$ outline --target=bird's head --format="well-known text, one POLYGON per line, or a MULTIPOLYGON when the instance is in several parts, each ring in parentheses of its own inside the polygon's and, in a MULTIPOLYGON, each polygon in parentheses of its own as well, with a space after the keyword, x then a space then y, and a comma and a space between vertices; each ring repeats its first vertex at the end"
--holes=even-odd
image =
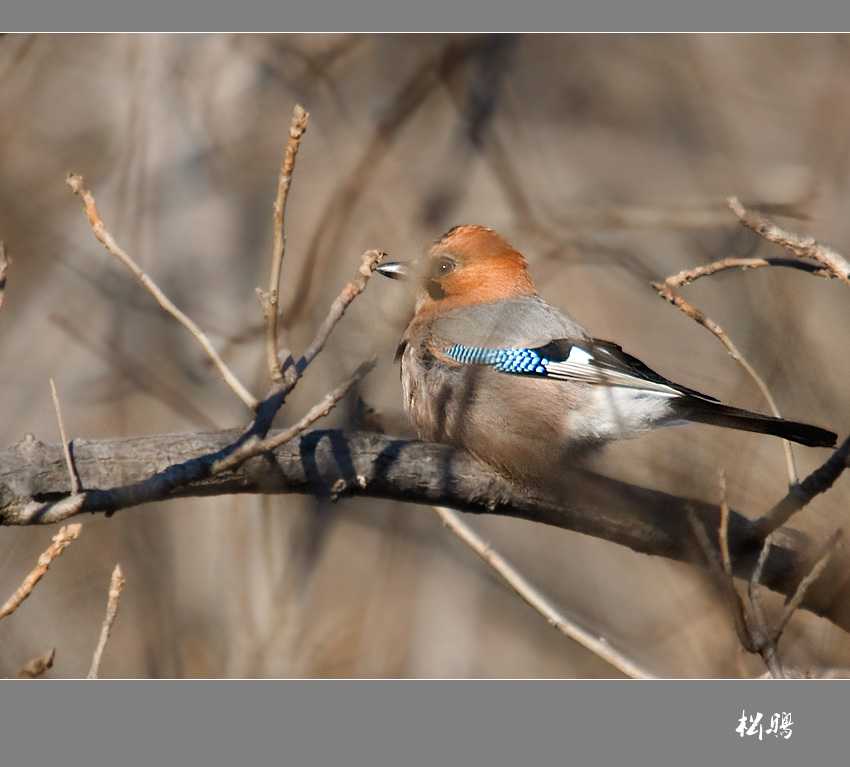
POLYGON ((522 296, 535 296, 536 291, 527 269, 526 259, 503 238, 488 228, 475 225, 461 225, 451 229, 429 249, 424 260, 411 263, 391 262, 380 265, 376 270, 388 277, 418 279, 420 288, 417 299, 417 311, 440 307, 454 307, 493 301, 522 296))

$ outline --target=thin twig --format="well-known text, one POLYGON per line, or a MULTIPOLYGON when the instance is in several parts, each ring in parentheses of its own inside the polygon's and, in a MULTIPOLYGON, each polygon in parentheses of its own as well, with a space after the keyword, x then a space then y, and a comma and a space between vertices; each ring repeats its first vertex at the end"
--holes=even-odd
POLYGON ((744 604, 734 584, 733 578, 725 572, 724 565, 718 557, 717 552, 711 544, 707 534, 692 507, 688 506, 686 511, 691 530, 707 564, 717 586, 724 595, 731 610, 735 630, 742 647, 749 652, 754 653, 758 652, 756 645, 753 640, 744 604))
POLYGON ((17 679, 32 679, 41 676, 52 667, 55 659, 56 651, 54 647, 42 656, 31 660, 25 664, 15 677, 17 679))
POLYGON ((778 641, 792 615, 799 607, 808 589, 820 576, 828 563, 842 536, 841 530, 837 530, 826 544, 823 554, 805 577, 801 581, 796 591, 786 605, 774 631, 774 642, 778 641))
POLYGON ((756 645, 757 650, 774 678, 784 678, 784 673, 778 658, 774 634, 769 630, 760 582, 773 542, 773 536, 771 535, 765 539, 754 571, 748 583, 748 593, 751 610, 751 618, 755 626, 750 625, 750 633, 756 645))
POLYGON ((832 272, 811 263, 794 259, 766 258, 739 258, 729 257, 690 269, 682 271, 665 279, 665 284, 672 288, 687 286, 691 284, 701 277, 706 277, 731 268, 753 269, 768 266, 778 266, 796 269, 822 277, 833 277, 832 272))
MULTIPOLYGON (((314 421, 326 414, 357 380, 363 376, 375 364, 372 360, 361 365, 350 378, 311 410, 298 424, 280 433, 268 442, 260 442, 261 434, 253 430, 257 425, 269 400, 264 400, 251 427, 242 431, 236 439, 212 453, 207 453, 157 471, 142 481, 111 490, 92 490, 46 503, 35 504, 30 511, 33 516, 40 517, 42 522, 57 522, 79 513, 98 496, 102 498, 115 492, 124 493, 133 498, 133 505, 164 497, 194 483, 236 468, 253 455, 269 451, 291 440, 314 421)), ((122 507, 126 501, 116 503, 114 510, 122 507)))
POLYGON ((773 536, 771 535, 766 537, 763 543, 757 562, 750 580, 750 584, 758 585, 761 582, 765 565, 767 561, 773 542, 773 536))
POLYGON ((51 388, 54 407, 60 432, 65 458, 72 486, 72 494, 75 495, 79 493, 81 489, 81 485, 80 478, 73 460, 70 443, 67 437, 54 378, 49 379, 51 388))
POLYGON ((306 369, 324 346, 333 329, 341 319, 348 306, 364 289, 371 275, 385 254, 376 250, 368 250, 361 257, 361 264, 356 278, 345 286, 332 304, 327 316, 320 326, 312 342, 301 358, 295 363, 290 356, 285 360, 282 370, 282 381, 273 384, 265 398, 256 409, 256 416, 244 433, 245 440, 257 437, 263 439, 270 428, 274 418, 286 398, 296 385, 306 369))
POLYGON ((767 240, 781 245, 799 256, 813 259, 824 265, 850 287, 850 263, 835 251, 819 243, 813 238, 798 235, 781 228, 760 214, 744 207, 736 197, 732 196, 727 199, 729 207, 742 223, 767 240))
POLYGON ((102 656, 117 614, 118 602, 125 581, 120 566, 116 565, 111 577, 106 614, 102 626, 98 643, 94 653, 91 667, 87 679, 97 679, 102 656))
POLYGON ((283 312, 284 324, 293 322, 300 317, 310 297, 313 281, 324 265, 325 254, 336 246, 351 216, 357 201, 364 199, 364 193, 385 156, 393 150, 395 138, 420 106, 425 103, 433 91, 441 86, 472 57, 479 53, 490 42, 485 36, 466 39, 449 40, 435 55, 422 62, 411 78, 404 83, 377 121, 369 138, 362 142, 363 150, 349 175, 344 178, 320 215, 314 235, 306 253, 305 266, 294 291, 294 298, 290 306, 283 312))
POLYGON ((731 578, 732 574, 732 570, 731 559, 729 551, 728 531, 729 521, 729 508, 727 494, 727 487, 725 474, 722 469, 719 474, 720 508, 721 520, 719 530, 719 539, 721 558, 723 569, 726 575, 731 578))
POLYGON ((449 529, 492 567, 525 601, 546 618, 549 623, 564 635, 576 641, 627 676, 634 678, 656 678, 654 675, 611 647, 606 640, 593 634, 562 614, 521 573, 465 523, 457 512, 445 507, 434 506, 435 510, 449 529))
MULTIPOLYGON (((661 283, 656 282, 652 285, 661 296, 718 337, 732 356, 747 372, 762 392, 775 416, 782 417, 766 385, 747 362, 718 325, 673 292, 673 288, 691 284, 695 280, 733 267, 752 268, 763 266, 785 266, 803 270, 821 276, 835 274, 850 286, 850 264, 836 252, 818 243, 812 237, 803 237, 778 227, 762 215, 743 206, 737 197, 729 197, 727 201, 730 208, 741 223, 767 240, 781 245, 801 257, 813 259, 826 268, 826 272, 814 264, 788 259, 768 258, 764 259, 728 258, 674 274, 661 283)), ((760 522, 762 532, 766 536, 788 521, 791 515, 803 507, 816 493, 824 491, 846 467, 850 453, 850 440, 840 447, 825 465, 802 484, 810 484, 805 490, 799 485, 790 443, 783 439, 791 489, 787 496, 775 506, 760 522)))
POLYGON ((273 450, 290 441, 322 417, 326 416, 357 382, 375 366, 375 360, 370 360, 361 364, 349 378, 329 393, 318 403, 296 424, 278 433, 272 438, 260 440, 248 440, 229 456, 213 464, 211 471, 213 475, 236 468, 249 458, 273 450))
MULTIPOLYGON (((720 326, 684 299, 674 293, 668 283, 653 282, 652 286, 659 294, 663 298, 678 308, 689 317, 713 333, 724 345, 730 355, 748 374, 760 389, 774 415, 778 418, 782 417, 777 405, 766 384, 733 343, 720 326)), ((789 441, 783 439, 790 487, 796 485, 798 480, 795 462, 789 441)))
POLYGON ((332 330, 342 317, 349 304, 364 290, 370 277, 385 255, 382 251, 374 250, 368 250, 361 257, 361 265, 358 271, 358 276, 344 288, 332 304, 327 316, 318 330, 311 344, 295 365, 297 375, 301 376, 306 368, 323 348, 332 330))
POLYGON ((86 214, 95 235, 100 242, 133 273, 158 302, 161 307, 183 325, 202 347, 218 370, 224 381, 231 389, 250 409, 255 410, 259 403, 230 370, 221 358, 203 331, 168 298, 156 284, 118 244, 106 227, 97 209, 94 197, 86 187, 81 176, 72 173, 67 176, 66 182, 83 201, 86 214))
POLYGON ((26 577, 19 588, 6 602, 0 609, 0 620, 14 612, 24 599, 28 597, 39 580, 43 577, 54 558, 60 555, 65 548, 74 540, 78 538, 82 529, 82 525, 78 523, 62 527, 58 533, 53 537, 51 545, 41 554, 35 567, 26 577))
MULTIPOLYGON (((726 596, 732 610, 733 623, 741 646, 748 652, 760 655, 773 678, 784 678, 784 672, 778 658, 776 647, 775 636, 769 632, 759 581, 771 547, 771 539, 767 540, 762 548, 755 572, 748 583, 749 609, 742 600, 736 588, 730 571, 726 571, 726 567, 711 544, 705 530, 691 507, 687 511, 690 525, 700 548, 704 555, 717 584, 726 596)), ((721 532, 721 552, 724 544, 723 536, 721 532)))
POLYGON ((286 242, 283 230, 283 223, 288 191, 291 181, 295 160, 300 144, 301 139, 307 128, 309 114, 300 105, 296 104, 290 125, 284 157, 279 175, 277 195, 273 207, 273 249, 269 288, 267 293, 257 289, 266 324, 267 361, 270 377, 273 382, 280 382, 282 378, 277 336, 279 320, 279 287, 286 242))

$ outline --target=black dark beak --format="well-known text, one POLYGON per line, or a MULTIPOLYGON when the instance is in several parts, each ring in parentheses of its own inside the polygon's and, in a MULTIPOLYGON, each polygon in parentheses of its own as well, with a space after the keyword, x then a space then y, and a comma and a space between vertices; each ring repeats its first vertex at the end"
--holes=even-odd
POLYGON ((409 264, 402 262, 387 262, 381 264, 376 267, 376 271, 386 277, 393 279, 409 279, 414 275, 414 271, 409 264))

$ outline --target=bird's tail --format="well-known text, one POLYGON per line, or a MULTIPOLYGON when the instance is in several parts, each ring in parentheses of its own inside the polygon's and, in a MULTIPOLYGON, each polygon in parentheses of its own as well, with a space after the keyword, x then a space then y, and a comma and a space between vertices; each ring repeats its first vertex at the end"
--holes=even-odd
POLYGON ((741 430, 773 435, 810 447, 835 447, 837 434, 820 427, 760 414, 710 401, 689 397, 686 402, 681 403, 681 414, 687 420, 741 430))

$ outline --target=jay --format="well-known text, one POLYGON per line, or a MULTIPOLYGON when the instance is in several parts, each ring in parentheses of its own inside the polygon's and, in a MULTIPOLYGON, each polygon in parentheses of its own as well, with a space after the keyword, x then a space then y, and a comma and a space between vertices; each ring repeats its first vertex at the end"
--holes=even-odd
POLYGON ((835 445, 836 434, 818 427, 735 408, 664 378, 614 343, 595 339, 572 317, 538 296, 523 256, 498 234, 484 227, 466 225, 452 228, 429 249, 426 261, 418 270, 402 263, 384 263, 376 269, 390 278, 421 277, 415 313, 398 347, 406 411, 422 439, 464 448, 504 475, 523 484, 535 484, 559 464, 565 468, 611 440, 630 438, 659 426, 695 422, 773 435, 808 446, 830 447, 835 445))

